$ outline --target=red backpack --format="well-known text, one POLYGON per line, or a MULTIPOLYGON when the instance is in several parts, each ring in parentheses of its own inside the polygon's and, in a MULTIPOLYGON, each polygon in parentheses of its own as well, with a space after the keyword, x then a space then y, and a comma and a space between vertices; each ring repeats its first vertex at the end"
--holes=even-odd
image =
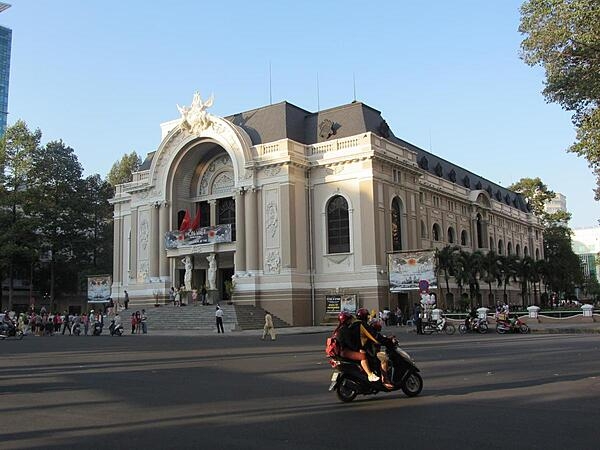
POLYGON ((341 346, 338 339, 339 336, 338 333, 340 326, 338 326, 333 332, 331 337, 327 338, 326 343, 325 352, 327 356, 331 357, 335 357, 340 355, 341 351, 341 346))

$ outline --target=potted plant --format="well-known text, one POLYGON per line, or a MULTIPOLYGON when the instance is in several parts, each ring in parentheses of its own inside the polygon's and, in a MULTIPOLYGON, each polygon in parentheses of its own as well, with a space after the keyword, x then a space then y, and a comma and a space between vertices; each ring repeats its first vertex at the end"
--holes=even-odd
POLYGON ((228 299, 227 303, 229 304, 233 304, 233 296, 235 289, 235 282, 232 280, 226 280, 224 284, 226 294, 227 294, 228 299))

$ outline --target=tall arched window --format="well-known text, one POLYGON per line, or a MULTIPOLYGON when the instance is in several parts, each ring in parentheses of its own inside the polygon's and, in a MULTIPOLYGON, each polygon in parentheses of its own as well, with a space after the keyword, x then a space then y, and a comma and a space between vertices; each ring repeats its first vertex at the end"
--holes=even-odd
POLYGON ((231 198, 222 198, 217 200, 217 224, 231 224, 232 241, 236 241, 236 233, 235 210, 235 200, 231 198))
POLYGON ((423 238, 427 238, 427 229, 425 224, 423 220, 421 220, 421 237, 423 238))
POLYGON ((453 228, 454 227, 449 227, 447 231, 447 233, 448 243, 449 243, 453 244, 455 241, 455 232, 453 228))
POLYGON ((461 245, 463 246, 467 246, 468 244, 468 235, 466 231, 467 230, 462 230, 461 235, 461 245))
POLYGON ((482 222, 482 218, 481 214, 477 214, 476 221, 477 244, 478 249, 479 248, 483 248, 483 237, 482 235, 483 231, 482 222))
POLYGON ((499 239, 498 244, 498 253, 499 255, 503 255, 503 250, 504 252, 503 246, 504 248, 503 240, 501 239, 499 239))
POLYGON ((535 251, 535 259, 536 261, 540 259, 540 252, 539 248, 536 248, 535 251))
POLYGON ((522 256, 521 255, 521 248, 519 244, 517 244, 515 248, 517 258, 518 257, 522 256))
POLYGON ((327 205, 327 227, 328 253, 345 253, 350 251, 350 236, 349 223, 348 204, 345 198, 338 194, 330 199, 327 205))
POLYGON ((507 254, 510 255, 512 254, 512 243, 510 242, 508 242, 507 247, 507 254))
POLYGON ((401 217, 401 204, 400 200, 396 196, 392 202, 391 214, 392 236, 392 245, 393 251, 398 251, 402 250, 402 240, 401 217))
POLYGON ((436 223, 435 223, 432 228, 432 237, 434 241, 439 241, 440 239, 440 226, 436 223))

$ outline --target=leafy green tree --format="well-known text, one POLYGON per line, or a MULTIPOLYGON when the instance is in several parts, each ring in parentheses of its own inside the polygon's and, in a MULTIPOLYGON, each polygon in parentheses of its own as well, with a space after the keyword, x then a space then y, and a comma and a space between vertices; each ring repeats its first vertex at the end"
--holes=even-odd
POLYGON ((600 112, 599 107, 600 89, 600 4, 597 0, 528 0, 521 6, 521 20, 519 31, 526 36, 521 44, 522 58, 529 66, 541 65, 545 70, 546 78, 543 93, 547 101, 558 103, 566 110, 573 112, 572 120, 577 130, 576 141, 568 150, 586 159, 597 178, 596 200, 600 200, 600 112))
POLYGON ((464 285, 468 285, 469 289, 469 295, 471 306, 474 306, 478 299, 480 287, 479 282, 479 275, 482 269, 482 261, 483 255, 480 251, 468 252, 461 250, 455 258, 454 271, 456 280, 461 292, 461 298, 462 296, 462 290, 464 285))
POLYGON ((132 153, 124 155, 121 160, 113 164, 107 176, 108 183, 114 187, 116 185, 132 181, 132 174, 138 170, 142 162, 140 158, 134 150, 132 153))
POLYGON ((0 279, 9 278, 8 307, 12 307, 13 297, 13 285, 16 271, 23 273, 30 273, 29 268, 36 256, 35 249, 38 247, 36 241, 35 224, 26 216, 26 206, 29 201, 30 192, 28 188, 35 175, 33 171, 33 163, 42 135, 40 130, 30 131, 24 121, 17 121, 14 125, 8 127, 0 140, 0 227, 0 279))
POLYGON ((545 229, 544 234, 544 251, 546 259, 546 283, 550 288, 550 290, 567 295, 573 294, 576 286, 583 284, 583 274, 579 257, 572 251, 571 236, 571 232, 568 227, 560 226, 545 229))
POLYGON ((545 205, 551 200, 555 198, 556 194, 548 188, 546 184, 538 177, 534 178, 522 178, 517 182, 509 186, 509 189, 523 195, 527 201, 533 214, 539 218, 544 226, 557 225, 566 225, 571 218, 571 214, 565 211, 559 211, 555 213, 549 213, 545 211, 545 205))

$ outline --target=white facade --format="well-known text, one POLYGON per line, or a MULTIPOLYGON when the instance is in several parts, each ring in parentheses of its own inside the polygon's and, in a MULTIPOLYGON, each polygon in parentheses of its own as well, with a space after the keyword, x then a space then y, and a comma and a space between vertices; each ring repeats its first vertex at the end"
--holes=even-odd
POLYGON ((356 293, 360 304, 370 309, 413 301, 413 294, 390 294, 387 273, 387 253, 396 250, 439 248, 452 243, 469 250, 492 248, 500 254, 511 253, 543 258, 541 229, 532 214, 523 208, 519 197, 470 173, 462 176, 463 169, 439 163, 429 170, 426 165, 436 157, 420 154, 420 150, 394 137, 377 111, 358 103, 312 114, 285 102, 227 118, 211 116, 198 97, 179 119, 162 125, 162 142, 130 183, 117 186, 114 200, 115 243, 113 297, 127 289, 132 302, 166 297, 171 286, 183 285, 183 259, 189 255, 193 266, 191 284, 198 289, 210 280, 208 257, 216 260, 216 299, 225 296, 224 283, 231 278, 235 283, 234 302, 262 306, 289 323, 300 326, 320 322, 325 315, 325 295, 335 292, 356 293), (194 211, 200 204, 205 206, 205 227, 235 222, 234 242, 198 244, 169 250, 165 241, 166 232, 177 230, 184 210, 194 211), (278 133, 273 130, 278 121, 283 121, 278 133), (226 214, 234 210, 235 220, 226 214))

